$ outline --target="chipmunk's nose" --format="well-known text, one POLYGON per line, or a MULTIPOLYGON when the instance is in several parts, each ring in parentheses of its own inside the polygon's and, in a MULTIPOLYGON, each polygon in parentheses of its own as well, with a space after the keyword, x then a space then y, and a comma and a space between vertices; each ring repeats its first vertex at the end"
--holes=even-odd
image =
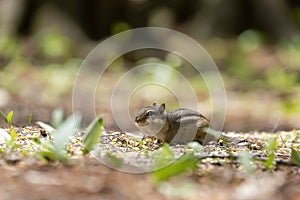
POLYGON ((137 123, 141 120, 137 117, 135 119, 136 124, 137 123))

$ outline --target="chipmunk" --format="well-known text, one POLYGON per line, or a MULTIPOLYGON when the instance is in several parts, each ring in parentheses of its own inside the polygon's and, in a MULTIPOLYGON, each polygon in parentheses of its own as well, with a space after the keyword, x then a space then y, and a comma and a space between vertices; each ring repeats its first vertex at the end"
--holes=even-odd
POLYGON ((141 109, 137 114, 135 121, 138 127, 145 135, 149 136, 153 136, 159 139, 160 141, 170 143, 182 143, 194 141, 199 141, 202 145, 207 134, 206 130, 209 128, 209 120, 201 114, 199 112, 189 109, 182 108, 168 112, 165 107, 163 102, 160 106, 154 103, 152 105, 141 109))

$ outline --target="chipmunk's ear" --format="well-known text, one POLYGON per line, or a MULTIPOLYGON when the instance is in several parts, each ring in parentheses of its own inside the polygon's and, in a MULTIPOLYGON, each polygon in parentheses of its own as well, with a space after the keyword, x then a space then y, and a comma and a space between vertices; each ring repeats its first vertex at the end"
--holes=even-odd
POLYGON ((165 103, 162 103, 159 108, 160 113, 161 112, 165 111, 165 103))
POLYGON ((156 106, 156 102, 155 101, 152 105, 152 106, 156 106))

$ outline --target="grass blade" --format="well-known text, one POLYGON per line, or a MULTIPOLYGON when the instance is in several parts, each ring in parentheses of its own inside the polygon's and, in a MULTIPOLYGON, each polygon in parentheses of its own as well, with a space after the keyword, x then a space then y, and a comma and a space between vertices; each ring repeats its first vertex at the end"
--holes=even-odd
POLYGON ((103 118, 101 117, 97 117, 97 118, 93 120, 93 121, 89 126, 87 129, 86 135, 84 139, 84 143, 85 147, 83 151, 83 154, 86 154, 94 148, 94 145, 98 143, 100 135, 103 129, 103 118))
POLYGON ((166 167, 153 172, 151 177, 154 182, 158 183, 166 180, 169 179, 169 178, 187 171, 196 169, 199 159, 198 157, 192 154, 184 154, 178 159, 174 162, 166 167))
POLYGON ((33 114, 30 114, 28 120, 28 124, 31 124, 33 120, 34 116, 33 114))
POLYGON ((300 166, 300 153, 294 149, 292 147, 291 158, 292 162, 294 163, 298 166, 300 166))
POLYGON ((277 143, 276 138, 272 138, 268 140, 265 149, 268 153, 269 154, 266 161, 264 163, 266 169, 270 171, 274 168, 276 164, 275 157, 275 152, 277 148, 278 144, 277 143))
POLYGON ((7 115, 6 119, 9 126, 13 125, 12 124, 13 111, 10 111, 7 115))

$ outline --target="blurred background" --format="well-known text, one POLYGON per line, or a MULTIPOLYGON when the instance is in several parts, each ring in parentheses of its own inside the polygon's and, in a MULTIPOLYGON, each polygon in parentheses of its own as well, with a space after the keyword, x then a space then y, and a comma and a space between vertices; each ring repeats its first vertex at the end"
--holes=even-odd
MULTIPOLYGON (((54 109, 62 108, 68 116, 72 111, 72 89, 75 77, 82 61, 93 48, 104 39, 119 32, 138 27, 153 26, 170 28, 186 34, 199 42, 207 51, 216 63, 222 75, 227 93, 227 114, 224 130, 246 131, 251 130, 263 130, 267 131, 288 130, 300 127, 300 1, 294 0, 232 0, 226 1, 214 0, 91 0, 0 0, 0 110, 5 113, 14 109, 14 123, 20 125, 28 124, 29 116, 33 115, 35 120, 49 122, 54 109)), ((184 75, 190 82, 197 95, 202 113, 209 117, 211 112, 211 100, 204 82, 185 61, 167 52, 156 50, 130 52, 118 59, 105 71, 97 99, 97 113, 105 115, 105 123, 108 129, 116 129, 105 95, 109 96, 118 78, 139 63, 155 62, 169 65, 184 75)), ((176 99, 172 93, 156 87, 146 87, 135 93, 130 101, 132 115, 140 108, 150 104, 154 101, 165 101, 170 109, 178 107, 176 99)), ((94 116, 83 116, 88 121, 94 116)), ((174 76, 170 75, 168 81, 172 82, 174 76)), ((160 73, 152 73, 154 77, 160 73)), ((2 119, 0 125, 5 125, 2 119)))

